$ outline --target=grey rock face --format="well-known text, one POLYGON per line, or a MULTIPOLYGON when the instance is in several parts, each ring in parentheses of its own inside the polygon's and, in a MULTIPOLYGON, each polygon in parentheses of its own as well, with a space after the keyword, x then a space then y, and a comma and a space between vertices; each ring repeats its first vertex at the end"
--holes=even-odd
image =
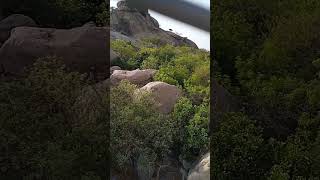
POLYGON ((111 29, 110 34, 110 40, 123 40, 129 42, 130 42, 135 45, 139 45, 138 44, 137 40, 132 37, 129 37, 119 32, 115 31, 111 29))
POLYGON ((11 30, 17 27, 25 26, 30 27, 36 27, 37 25, 34 20, 29 17, 19 14, 14 14, 0 21, 0 46, 9 38, 11 30))
POLYGON ((138 11, 127 7, 125 2, 120 1, 118 4, 118 8, 111 11, 110 21, 111 29, 112 31, 117 32, 128 37, 132 39, 140 40, 148 38, 157 38, 161 39, 164 43, 171 44, 176 46, 181 45, 185 45, 193 47, 197 47, 196 44, 186 38, 180 36, 171 32, 163 30, 159 28, 159 23, 152 17, 150 15, 147 10, 145 11, 138 11))
POLYGON ((87 72, 93 69, 97 72, 107 72, 108 56, 105 50, 109 49, 109 44, 106 43, 109 38, 106 27, 96 27, 89 24, 84 25, 84 26, 67 30, 63 29, 28 27, 20 27, 13 29, 10 37, 3 45, 0 50, 0 63, 4 68, 6 72, 17 74, 22 74, 24 68, 31 65, 38 58, 49 56, 56 56, 63 59, 68 68, 82 72, 87 72))
POLYGON ((210 180, 210 153, 205 154, 195 166, 189 173, 187 180, 210 180))
POLYGON ((144 87, 140 88, 140 91, 145 91, 150 92, 155 101, 155 105, 158 110, 162 113, 167 114, 173 111, 174 106, 178 100, 181 96, 182 92, 181 91, 178 87, 163 82, 155 81, 156 82, 151 82, 145 85, 144 87))
POLYGON ((132 71, 122 70, 114 70, 110 78, 111 83, 112 85, 116 85, 120 83, 123 80, 127 80, 131 83, 139 86, 143 86, 152 81, 154 76, 157 70, 149 69, 142 70, 137 69, 132 71))
POLYGON ((118 66, 114 66, 110 67, 110 74, 111 74, 116 70, 120 70, 122 69, 118 66))

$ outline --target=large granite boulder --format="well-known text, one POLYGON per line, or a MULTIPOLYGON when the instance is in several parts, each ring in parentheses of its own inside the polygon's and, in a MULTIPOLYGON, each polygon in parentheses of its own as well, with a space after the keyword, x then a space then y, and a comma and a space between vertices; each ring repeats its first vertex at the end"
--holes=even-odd
POLYGON ((51 56, 55 56, 63 59, 68 68, 81 72, 108 72, 108 67, 109 57, 107 51, 109 48, 109 43, 107 43, 109 38, 107 31, 108 31, 108 27, 97 27, 90 23, 83 26, 71 29, 58 29, 48 28, 26 27, 19 27, 12 30, 10 38, 4 43, 0 50, 0 65, 3 66, 5 71, 11 74, 22 74, 25 67, 32 65, 35 60, 41 57, 51 56))
POLYGON ((157 70, 149 69, 142 70, 137 69, 132 71, 124 70, 114 70, 110 78, 110 80, 112 85, 117 85, 123 80, 128 80, 129 82, 138 86, 143 86, 152 81, 154 76, 157 70))
POLYGON ((207 153, 197 162, 194 168, 190 170, 187 180, 210 180, 210 153, 207 153))
POLYGON ((155 101, 155 107, 162 113, 166 114, 171 113, 177 101, 181 96, 182 92, 179 88, 173 85, 168 84, 164 82, 154 81, 156 82, 150 82, 138 90, 143 91, 145 91, 151 93, 151 95, 155 101))
POLYGON ((10 36, 10 34, 11 30, 17 27, 25 26, 32 27, 36 27, 37 25, 34 20, 29 17, 19 14, 13 14, 4 19, 0 21, 0 47, 10 36))
POLYGON ((130 38, 131 39, 135 39, 140 40, 148 38, 156 38, 160 39, 164 43, 171 44, 176 46, 181 45, 185 45, 197 48, 197 45, 193 42, 184 37, 182 37, 169 31, 166 31, 160 28, 157 20, 150 16, 147 10, 142 10, 138 11, 133 9, 128 8, 126 2, 120 1, 117 6, 119 8, 111 10, 110 22, 111 30, 117 32, 130 38))

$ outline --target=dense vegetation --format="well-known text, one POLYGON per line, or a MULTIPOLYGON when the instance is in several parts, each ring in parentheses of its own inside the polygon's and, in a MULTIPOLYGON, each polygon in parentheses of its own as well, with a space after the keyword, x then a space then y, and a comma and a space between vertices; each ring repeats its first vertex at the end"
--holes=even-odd
POLYGON ((109 1, 101 0, 29 0, 25 1, 17 0, 1 0, 0 5, 0 16, 6 17, 12 14, 23 14, 30 17, 36 21, 39 25, 47 27, 69 28, 72 27, 80 26, 89 21, 93 21, 100 25, 104 25, 109 23, 109 5, 109 1))
POLYGON ((241 101, 242 108, 233 113, 225 113, 213 131, 211 138, 212 175, 214 179, 270 179, 278 180, 301 179, 320 179, 320 148, 319 144, 320 134, 319 100, 320 96, 319 65, 319 34, 320 2, 315 0, 302 1, 296 0, 287 0, 283 1, 277 0, 268 1, 264 0, 225 0, 223 1, 212 1, 212 21, 213 27, 211 31, 213 58, 219 68, 212 69, 217 73, 229 77, 225 87, 241 101))
MULTIPOLYGON (((83 75, 66 70, 60 60, 53 57, 39 59, 29 71, 26 77, 8 81, 0 79, 0 179, 106 179, 110 161, 116 170, 121 171, 134 164, 147 176, 162 164, 166 157, 170 155, 191 161, 208 150, 210 141, 212 163, 211 174, 214 179, 266 179, 275 180, 320 179, 320 119, 319 115, 320 101, 320 50, 319 30, 320 24, 320 2, 316 0, 212 0, 212 58, 211 62, 208 52, 187 47, 175 47, 163 44, 157 39, 148 39, 138 48, 128 42, 120 41, 112 41, 112 48, 119 53, 120 58, 114 65, 118 65, 124 69, 149 68, 158 70, 154 79, 178 86, 183 92, 183 96, 175 106, 174 111, 167 115, 161 114, 152 108, 152 99, 146 94, 135 95, 136 86, 125 82, 111 89, 111 94, 106 89, 98 92, 83 75), (241 108, 232 112, 226 112, 219 119, 215 119, 217 126, 209 131, 209 74, 210 62, 213 72, 214 78, 241 102, 241 108), (109 151, 113 156, 109 160, 109 151)), ((0 18, 15 13, 29 15, 41 26, 65 28, 79 26, 89 21, 94 21, 99 25, 109 24, 109 13, 105 2, 101 0, 30 0, 26 1, 10 0, 0 0, 0 18)))
MULTIPOLYGON (((69 71, 63 64, 64 60, 53 57, 44 57, 37 60, 33 66, 26 70, 26 74, 20 77, 8 77, 2 74, 0 76, 0 179, 16 180, 25 179, 49 179, 100 180, 110 178, 109 142, 109 91, 105 88, 96 93, 96 86, 87 79, 87 75, 69 71)), ((16 13, 27 15, 33 19, 42 27, 67 28, 81 26, 89 21, 95 21, 97 25, 105 25, 109 23, 109 11, 105 0, 29 0, 25 1, 15 0, 0 0, 0 19, 16 13)))
MULTIPOLYGON (((173 138, 175 134, 175 125, 169 116, 161 114, 152 107, 154 103, 149 94, 141 92, 138 96, 134 91, 138 88, 128 82, 123 81, 119 86, 111 88, 110 109, 110 126, 111 148, 113 171, 119 171, 119 174, 124 174, 130 170, 130 168, 137 167, 140 172, 140 176, 151 177, 156 168, 161 165, 162 161, 169 152, 169 149, 172 144, 173 138)), ((129 173, 127 177, 130 177, 129 173)))
MULTIPOLYGON (((143 133, 143 142, 140 140, 141 148, 137 147, 138 154, 136 154, 119 151, 115 153, 126 157, 130 155, 135 159, 145 154, 150 157, 147 161, 162 165, 160 160, 164 160, 170 154, 180 158, 191 162, 197 158, 208 150, 209 137, 208 133, 209 121, 209 95, 210 73, 209 69, 210 57, 207 51, 195 49, 190 47, 177 47, 162 44, 158 38, 144 39, 139 48, 125 41, 118 40, 110 42, 112 49, 119 53, 120 58, 111 65, 118 65, 125 69, 154 69, 158 70, 154 78, 155 81, 160 81, 177 86, 183 91, 183 95, 175 106, 174 111, 167 115, 160 115, 153 110, 147 101, 141 106, 141 99, 137 102, 131 100, 129 104, 127 99, 132 99, 132 92, 135 87, 129 83, 122 84, 116 88, 111 89, 111 102, 117 102, 116 107, 111 103, 111 117, 114 111, 115 117, 110 121, 121 121, 121 124, 126 126, 130 131, 120 132, 126 134, 125 139, 118 140, 123 144, 130 147, 132 143, 140 139, 130 139, 127 136, 131 137, 131 130, 133 135, 140 137, 133 132, 139 132, 143 133), (144 143, 150 142, 147 138, 156 137, 153 133, 155 129, 158 129, 157 136, 150 145, 144 143), (158 148, 156 156, 150 156, 150 155, 154 150, 158 148), (125 92, 119 93, 119 88, 125 89, 125 92), (134 131, 137 127, 140 131, 134 131), (154 148, 154 142, 158 147, 154 148), (122 110, 126 107, 126 111, 122 110)), ((111 140, 115 136, 111 133, 111 140)), ((124 137, 119 135, 115 137, 124 137)), ((111 127, 111 132, 114 131, 111 127)))
MULTIPOLYGON (((176 105, 172 113, 165 115, 160 113, 153 108, 153 100, 148 93, 135 93, 137 86, 124 81, 118 86, 112 87, 110 93, 103 83, 96 85, 86 79, 86 75, 68 71, 63 64, 61 59, 50 57, 38 59, 25 76, 17 79, 0 79, 0 119, 1 129, 0 148, 1 152, 0 167, 0 179, 104 179, 109 176, 108 171, 111 166, 113 172, 121 174, 129 172, 131 167, 136 167, 146 177, 151 177, 155 170, 164 164, 168 158, 179 158, 187 160, 194 160, 202 153, 208 151, 209 95, 209 56, 208 52, 187 47, 175 47, 167 45, 156 46, 152 42, 134 51, 124 51, 121 56, 122 67, 143 68, 152 67, 159 70, 155 79, 179 86, 183 91, 183 96, 176 105), (136 52, 131 56, 126 56, 126 53, 136 52), (131 64, 131 62, 139 62, 139 64, 131 64), (109 158, 109 153, 113 155, 109 158)), ((113 45, 120 44, 125 42, 117 41, 113 45)), ((128 47, 132 46, 127 42, 128 47)))
POLYGON ((90 107, 83 104, 84 95, 82 89, 90 83, 84 78, 85 76, 75 72, 68 72, 59 60, 53 57, 39 59, 29 71, 27 77, 20 79, 7 81, 3 80, 0 81, 0 122, 1 126, 0 133, 0 152, 1 156, 0 163, 0 179, 105 179, 108 175, 108 136, 109 124, 107 92, 102 97, 102 103, 99 104, 100 110, 99 114, 89 119, 81 113, 90 107))

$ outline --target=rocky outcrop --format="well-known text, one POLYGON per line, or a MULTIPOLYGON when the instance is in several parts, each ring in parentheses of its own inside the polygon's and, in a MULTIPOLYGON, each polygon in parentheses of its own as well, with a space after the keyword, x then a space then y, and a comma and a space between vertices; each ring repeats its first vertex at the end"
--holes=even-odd
POLYGON ((113 30, 122 34, 133 37, 138 34, 148 32, 152 32, 157 29, 159 28, 159 24, 156 24, 154 19, 147 13, 149 12, 140 12, 136 10, 130 9, 127 7, 125 1, 121 1, 117 3, 118 8, 111 11, 111 15, 110 20, 111 24, 110 25, 112 29, 113 30))
POLYGON ((134 45, 138 46, 139 44, 138 45, 138 40, 133 37, 130 37, 120 33, 121 32, 117 32, 111 29, 110 34, 110 40, 123 40, 129 42, 130 42, 134 45))
POLYGON ((110 67, 110 74, 111 74, 116 70, 120 70, 122 69, 118 66, 114 66, 110 67))
POLYGON ((137 69, 132 71, 122 70, 114 70, 110 78, 110 80, 112 85, 117 85, 123 80, 127 80, 131 83, 141 87, 152 81, 154 76, 157 70, 149 69, 142 70, 137 69))
POLYGON ((21 26, 32 27, 36 27, 37 25, 34 20, 26 16, 19 14, 14 14, 0 21, 0 47, 10 36, 10 34, 11 30, 17 27, 23 27, 21 26))
POLYGON ((24 68, 33 64, 34 61, 38 58, 48 56, 56 56, 63 59, 65 64, 71 69, 81 72, 85 72, 94 71, 94 73, 99 72, 106 72, 108 63, 108 53, 105 51, 110 48, 106 40, 109 38, 106 27, 96 27, 91 22, 81 27, 70 29, 36 28, 38 27, 19 27, 12 30, 10 38, 4 43, 0 50, 0 63, 4 68, 6 72, 16 74, 21 74, 24 68))
POLYGON ((210 153, 208 153, 202 157, 199 162, 197 162, 195 166, 189 173, 187 180, 210 180, 210 153))
POLYGON ((152 97, 155 101, 155 107, 162 113, 166 114, 171 113, 177 101, 180 97, 182 92, 179 88, 173 85, 168 84, 164 82, 154 81, 156 82, 151 82, 147 84, 143 87, 138 90, 143 91, 150 92, 152 97))
MULTIPOLYGON (((131 9, 129 9, 124 1, 119 1, 117 9, 111 9, 110 24, 112 32, 117 32, 123 35, 128 37, 128 39, 134 39, 139 40, 147 38, 156 38, 160 39, 164 43, 171 44, 175 46, 181 45, 185 45, 193 47, 197 47, 195 43, 191 41, 184 37, 175 34, 169 31, 162 30, 159 26, 159 23, 152 17, 150 15, 147 10, 143 11, 139 11, 131 9)), ((120 38, 123 39, 123 37, 120 38)))

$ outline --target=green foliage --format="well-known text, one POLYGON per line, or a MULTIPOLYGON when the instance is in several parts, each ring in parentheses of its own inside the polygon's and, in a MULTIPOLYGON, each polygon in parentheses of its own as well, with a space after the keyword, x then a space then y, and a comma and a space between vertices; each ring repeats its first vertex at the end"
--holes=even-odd
POLYGON ((290 178, 289 174, 286 172, 280 167, 276 165, 272 168, 270 177, 267 179, 272 180, 289 180, 290 178))
POLYGON ((110 15, 108 7, 109 7, 109 4, 104 3, 101 3, 100 7, 99 5, 99 11, 96 15, 96 19, 95 21, 98 26, 105 26, 110 24, 110 15))
POLYGON ((259 179, 263 177, 267 170, 264 166, 268 167, 268 162, 264 161, 270 156, 270 152, 272 158, 272 153, 266 144, 261 135, 261 130, 257 128, 254 122, 250 120, 244 115, 240 113, 231 113, 225 115, 220 122, 217 130, 211 135, 211 160, 216 163, 211 164, 211 171, 213 179, 259 179))
POLYGON ((159 38, 157 37, 146 37, 148 38, 143 38, 142 41, 142 46, 145 47, 157 47, 161 48, 159 47, 164 46, 167 44, 164 42, 159 38))
POLYGON ((209 99, 210 69, 209 71, 210 65, 209 57, 207 52, 186 47, 179 48, 170 48, 175 50, 175 57, 165 64, 166 61, 160 63, 163 64, 159 66, 159 70, 155 77, 156 80, 183 87, 188 94, 188 95, 196 104, 200 104, 205 99, 209 99))
POLYGON ((136 57, 136 48, 129 42, 122 40, 116 40, 111 42, 111 47, 114 51, 118 52, 121 58, 123 59, 127 59, 136 57))
POLYGON ((122 40, 114 40, 116 41, 111 41, 111 49, 118 53, 120 57, 119 61, 112 63, 112 65, 116 65, 122 67, 120 68, 129 69, 137 69, 135 68, 139 67, 139 63, 137 60, 137 48, 135 47, 129 42, 122 40))
POLYGON ((157 69, 158 71, 155 76, 155 80, 164 82, 184 88, 190 98, 199 105, 205 99, 209 99, 210 69, 210 64, 209 53, 205 51, 188 47, 176 47, 168 45, 159 46, 159 40, 145 40, 142 42, 147 42, 144 47, 138 48, 134 47, 131 43, 124 41, 118 40, 111 42, 111 48, 120 55, 120 61, 112 65, 118 65, 125 69, 134 69, 140 67, 143 69, 157 69))
POLYGON ((191 161, 195 160, 199 154, 203 153, 208 150, 209 136, 208 130, 209 124, 209 110, 208 103, 204 103, 198 106, 194 105, 191 100, 185 97, 181 97, 176 104, 172 113, 173 119, 176 125, 177 133, 174 140, 175 144, 173 148, 175 151, 179 153, 181 158, 191 161))
POLYGON ((111 153, 113 156, 113 162, 116 168, 120 169, 124 169, 133 165, 133 163, 144 166, 144 169, 155 168, 167 154, 172 144, 173 134, 175 134, 174 123, 168 115, 163 115, 152 108, 154 103, 149 94, 142 92, 136 92, 137 87, 125 81, 122 81, 119 86, 113 87, 111 90, 110 108, 111 112, 111 126, 111 153))
POLYGON ((89 21, 96 21, 100 25, 104 24, 109 21, 109 10, 107 5, 104 0, 30 0, 26 1, 14 0, 4 0, 0 2, 0 6, 4 16, 7 16, 13 14, 23 14, 31 17, 42 26, 59 27, 67 28, 71 27, 80 26, 89 21))
MULTIPOLYGON (((219 170, 224 170, 225 177, 230 177, 229 169, 234 170, 231 174, 241 174, 236 179, 319 179, 319 150, 318 134, 320 121, 318 117, 319 103, 319 30, 320 1, 312 0, 305 1, 293 0, 282 1, 278 0, 271 1, 259 0, 227 0, 213 2, 212 20, 215 25, 211 32, 216 36, 212 36, 215 52, 215 58, 221 70, 214 64, 216 72, 215 77, 232 92, 237 92, 242 101, 243 113, 251 119, 256 119, 258 124, 262 126, 263 130, 257 133, 249 132, 246 140, 261 139, 266 142, 275 137, 276 142, 272 149, 256 149, 257 154, 263 154, 267 151, 273 152, 274 156, 257 156, 253 153, 248 167, 244 161, 243 166, 249 170, 244 172, 237 163, 224 165, 224 161, 228 162, 229 156, 221 155, 223 162, 219 163, 219 170), (224 77, 230 77, 231 83, 225 81, 224 77), (259 173, 251 168, 256 167, 259 173), (245 173, 249 176, 240 176, 245 173), (260 157, 264 157, 262 162, 260 157), (227 171, 222 167, 227 167, 227 171)), ((248 153, 241 146, 232 146, 230 152, 242 149, 238 152, 239 158, 237 162, 248 160, 248 153)), ((238 126, 236 122, 229 122, 230 129, 237 126, 238 130, 233 129, 234 133, 248 130, 247 126, 238 126)), ((227 141, 223 138, 231 135, 226 134, 219 136, 220 141, 227 141)), ((221 126, 213 136, 224 132, 221 126)), ((234 140, 241 142, 246 145, 242 140, 235 136, 234 140)), ((224 145, 219 144, 213 147, 223 148, 224 145)), ((234 144, 228 140, 226 144, 234 144)), ((258 147, 264 147, 256 142, 258 147)), ((212 168, 213 173, 217 172, 212 168)))
POLYGON ((145 46, 147 47, 142 47, 139 54, 143 59, 141 66, 144 69, 152 68, 155 69, 159 69, 162 65, 166 64, 174 59, 177 53, 176 51, 177 49, 170 45, 163 45, 165 46, 155 47, 157 46, 153 47, 145 46))
MULTIPOLYGON (((160 39, 143 39, 141 47, 137 48, 125 41, 116 41, 112 42, 112 49, 119 53, 122 67, 126 69, 129 67, 134 68, 138 66, 142 69, 147 69, 149 68, 158 70, 154 78, 155 81, 160 81, 180 87, 184 91, 184 96, 177 103, 172 114, 172 122, 175 128, 176 133, 173 139, 174 144, 170 148, 183 159, 194 160, 204 151, 208 150, 208 143, 209 137, 208 133, 209 121, 209 95, 210 73, 209 69, 210 65, 209 53, 207 51, 196 49, 189 47, 175 47, 171 45, 163 45, 160 39), (137 63, 133 66, 130 66, 129 62, 133 61, 137 63)), ((137 116, 136 114, 131 117, 137 116)))
POLYGON ((190 119, 188 124, 186 128, 187 132, 186 143, 184 147, 185 149, 185 153, 188 154, 195 154, 205 153, 201 151, 203 151, 208 149, 209 137, 208 129, 209 125, 209 118, 210 120, 209 113, 209 108, 207 103, 202 104, 196 108, 196 112, 193 117, 193 118, 190 119))
POLYGON ((280 173, 294 179, 303 178, 301 179, 314 178, 319 177, 320 168, 318 164, 320 163, 320 155, 319 136, 320 124, 319 117, 313 118, 307 114, 303 114, 299 120, 299 125, 296 134, 290 137, 287 142, 283 146, 280 152, 280 158, 279 165, 275 165, 271 173, 271 177, 279 174, 280 173))
POLYGON ((175 105, 174 110, 172 113, 174 123, 175 121, 176 132, 177 134, 175 135, 174 142, 173 150, 178 154, 179 154, 180 158, 190 161, 196 160, 199 154, 203 153, 208 150, 209 134, 208 130, 209 124, 209 110, 208 103, 206 102, 200 105, 194 105, 191 100, 185 97, 181 97, 175 105))
POLYGON ((157 81, 167 82, 166 83, 178 86, 180 85, 181 87, 184 83, 184 80, 187 79, 187 78, 189 74, 188 70, 186 69, 182 66, 177 66, 169 65, 161 68, 160 69, 156 75, 155 78, 157 81))
POLYGON ((216 24, 210 31, 215 35, 211 37, 213 43, 214 41, 215 58, 220 65, 224 73, 233 77, 235 76, 236 70, 234 67, 235 61, 237 57, 246 57, 250 56, 250 53, 256 49, 258 44, 264 39, 264 34, 270 31, 272 18, 277 10, 277 0, 273 1, 257 0, 225 0, 223 1, 215 0, 211 2, 212 6, 212 13, 211 17, 212 24, 216 24))
POLYGON ((43 179, 47 178, 52 179, 80 179, 84 178, 99 179, 104 179, 108 176, 107 146, 108 142, 107 135, 108 130, 106 126, 108 119, 107 112, 103 113, 96 120, 89 123, 79 123, 75 117, 74 104, 76 102, 81 89, 87 84, 83 75, 73 72, 67 72, 61 61, 53 57, 38 59, 33 67, 29 70, 28 77, 9 82, 1 81, 0 86, 1 91, 0 96, 0 121, 1 127, 0 132, 1 136, 0 141, 1 150, 0 175, 0 179, 43 179))
POLYGON ((251 106, 248 111, 256 112, 252 114, 256 119, 261 121, 275 131, 278 135, 282 134, 287 135, 293 131, 301 114, 305 112, 311 113, 315 113, 316 107, 318 107, 317 102, 310 99, 317 99, 318 83, 318 69, 317 65, 318 53, 318 47, 316 44, 318 35, 317 26, 317 22, 319 18, 320 6, 316 1, 304 2, 290 1, 281 5, 280 8, 284 8, 282 17, 274 17, 275 24, 265 40, 260 43, 261 50, 252 52, 251 58, 238 58, 235 66, 238 71, 238 79, 243 90, 244 95, 252 99, 251 106))

